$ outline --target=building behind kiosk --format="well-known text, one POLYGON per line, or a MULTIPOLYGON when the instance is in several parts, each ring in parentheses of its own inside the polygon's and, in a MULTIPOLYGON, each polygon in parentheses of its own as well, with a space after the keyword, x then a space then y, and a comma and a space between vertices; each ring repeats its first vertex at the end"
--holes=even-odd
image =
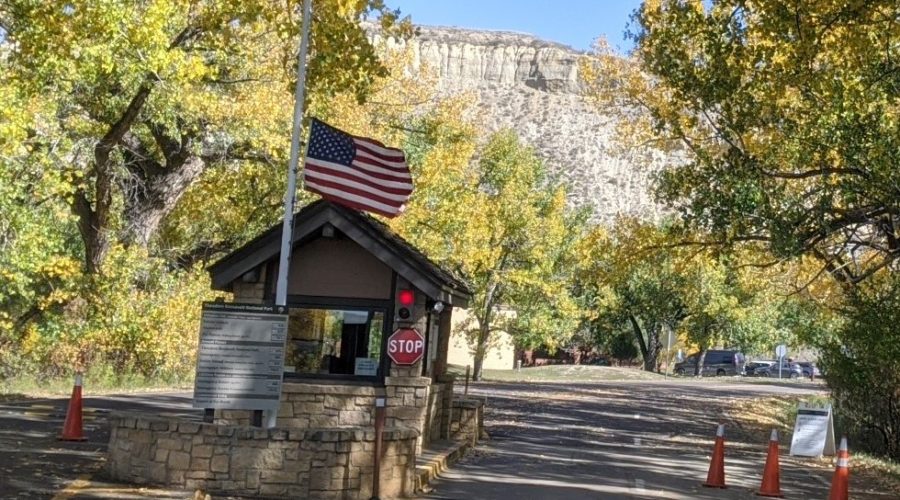
MULTIPOLYGON (((243 410, 216 410, 213 424, 153 423, 132 415, 113 418, 109 471, 114 478, 247 494, 340 498, 370 498, 374 466, 375 398, 385 399, 385 458, 380 468, 382 494, 389 497, 411 495, 415 486, 415 457, 432 442, 453 439, 476 441, 481 433, 481 403, 454 398, 453 378, 447 375, 447 358, 453 310, 466 307, 472 295, 467 286, 372 217, 351 209, 322 200, 306 206, 295 215, 287 304, 289 311, 284 380, 275 429, 253 428, 254 412, 243 410), (399 327, 414 327, 425 337, 425 356, 414 365, 398 366, 386 355, 388 336, 399 327)), ((213 289, 231 292, 235 303, 274 304, 281 231, 280 223, 209 267, 213 289)))

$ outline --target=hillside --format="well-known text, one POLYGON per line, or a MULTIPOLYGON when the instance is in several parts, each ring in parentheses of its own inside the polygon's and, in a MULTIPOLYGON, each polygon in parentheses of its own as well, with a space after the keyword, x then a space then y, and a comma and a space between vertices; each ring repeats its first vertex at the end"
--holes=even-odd
POLYGON ((566 178, 571 186, 571 201, 578 206, 590 206, 596 220, 609 222, 618 214, 635 215, 644 218, 656 218, 661 212, 649 193, 651 172, 664 160, 663 155, 651 152, 623 153, 614 148, 614 125, 612 116, 603 114, 583 101, 579 94, 578 60, 580 53, 563 45, 542 40, 526 34, 437 27, 420 27, 420 34, 410 42, 414 57, 414 68, 429 67, 439 74, 440 89, 445 95, 466 91, 476 94, 486 126, 492 130, 509 127, 538 149, 552 171, 566 178))

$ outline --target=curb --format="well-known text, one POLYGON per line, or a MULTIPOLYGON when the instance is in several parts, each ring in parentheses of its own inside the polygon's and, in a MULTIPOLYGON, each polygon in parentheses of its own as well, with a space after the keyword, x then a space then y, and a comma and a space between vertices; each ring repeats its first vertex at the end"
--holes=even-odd
POLYGON ((416 492, 427 492, 429 483, 461 459, 468 451, 472 447, 472 443, 467 441, 446 441, 438 443, 432 448, 423 451, 421 457, 422 463, 416 463, 416 492))

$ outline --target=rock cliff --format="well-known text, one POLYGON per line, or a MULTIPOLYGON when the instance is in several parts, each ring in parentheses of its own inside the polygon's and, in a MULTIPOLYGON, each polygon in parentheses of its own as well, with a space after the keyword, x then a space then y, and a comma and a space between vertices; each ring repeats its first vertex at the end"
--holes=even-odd
POLYGON ((581 54, 566 46, 519 33, 469 30, 454 28, 420 27, 420 34, 409 42, 414 58, 414 69, 427 67, 438 73, 441 90, 445 95, 467 90, 475 93, 485 117, 484 124, 493 130, 510 127, 542 154, 551 171, 569 181, 572 204, 591 207, 595 220, 609 222, 618 214, 635 215, 644 218, 656 218, 662 209, 653 202, 649 192, 651 173, 665 158, 652 152, 622 153, 614 144, 614 116, 600 112, 582 99, 579 93, 578 61, 581 54))

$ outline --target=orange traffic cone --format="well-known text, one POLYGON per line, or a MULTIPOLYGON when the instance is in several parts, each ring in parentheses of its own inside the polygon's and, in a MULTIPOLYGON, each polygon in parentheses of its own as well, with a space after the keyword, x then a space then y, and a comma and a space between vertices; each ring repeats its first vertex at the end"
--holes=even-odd
POLYGON ((767 456, 760 490, 756 494, 760 496, 773 497, 783 497, 780 487, 779 453, 778 436, 777 429, 772 429, 767 456))
POLYGON ((70 399, 62 433, 58 439, 65 441, 85 441, 86 439, 83 434, 82 415, 82 373, 76 373, 72 395, 70 399))
POLYGON ((849 496, 849 454, 846 437, 842 437, 837 457, 837 463, 833 478, 829 496, 829 500, 848 500, 849 496))
POLYGON ((724 424, 719 424, 716 434, 716 439, 714 449, 709 468, 707 479, 703 486, 707 487, 726 488, 724 468, 724 424))

